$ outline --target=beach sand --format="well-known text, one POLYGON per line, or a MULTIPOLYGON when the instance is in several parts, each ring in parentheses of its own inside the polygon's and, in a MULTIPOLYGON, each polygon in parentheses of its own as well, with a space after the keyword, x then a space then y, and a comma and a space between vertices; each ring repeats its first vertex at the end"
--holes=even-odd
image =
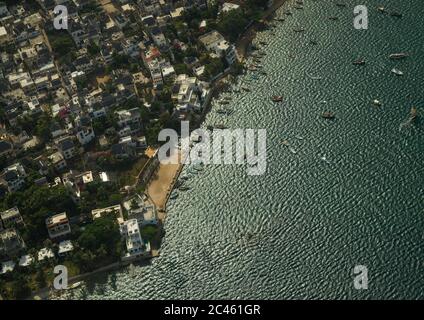
MULTIPOLYGON (((179 163, 175 164, 164 164, 160 163, 156 171, 147 186, 146 192, 150 198, 157 207, 159 211, 166 211, 166 204, 168 200, 169 196, 173 189, 174 185, 177 180, 183 166, 183 165, 179 163)), ((175 158, 180 156, 180 151, 174 153, 175 158)))

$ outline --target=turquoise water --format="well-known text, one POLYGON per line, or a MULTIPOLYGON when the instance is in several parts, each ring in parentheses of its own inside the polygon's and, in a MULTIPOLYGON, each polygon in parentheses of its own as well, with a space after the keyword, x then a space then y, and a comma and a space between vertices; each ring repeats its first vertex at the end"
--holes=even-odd
MULTIPOLYGON (((296 10, 273 30, 259 33, 257 40, 268 42, 262 49, 268 53, 261 62, 268 75, 255 80, 249 74, 241 77, 239 81, 255 89, 250 92, 233 93, 231 106, 236 112, 228 117, 211 111, 204 125, 222 123, 231 128, 267 128, 268 169, 264 176, 246 176, 246 166, 210 166, 187 181, 191 191, 180 192, 179 197, 170 203, 161 255, 148 266, 118 272, 88 283, 87 287, 72 293, 73 298, 96 299, 201 299, 230 298, 257 299, 332 298, 342 299, 423 298, 424 272, 424 189, 423 180, 424 122, 408 127, 402 127, 412 106, 418 107, 423 115, 424 61, 424 2, 420 0, 397 1, 347 0, 348 8, 338 8, 330 1, 305 1, 304 10, 296 10), (361 31, 353 29, 353 7, 357 4, 366 4, 370 12, 369 30, 361 31), (369 272, 369 290, 361 291, 354 290, 352 271, 357 264, 367 265, 369 272), (374 9, 381 3, 405 14, 401 19, 380 14, 374 9), (394 62, 387 58, 391 52, 410 52, 411 58, 394 62), (319 117, 325 110, 335 111, 337 120, 327 121, 319 117), (268 97, 282 94, 287 100, 282 104, 273 104, 268 97), (367 66, 353 66, 352 61, 360 57, 366 58, 367 66), (287 138, 298 154, 293 154, 280 142, 287 138), (389 72, 394 66, 406 73, 402 78, 389 72), (307 30, 304 34, 292 32, 294 28, 302 26, 307 30), (369 103, 375 98, 384 104, 378 108, 369 103), (340 21, 329 21, 328 16, 338 16, 340 21), (311 38, 319 41, 316 46, 310 44, 311 38), (321 76, 322 80, 313 80, 310 76, 321 76)), ((281 9, 277 15, 283 17, 281 9)))

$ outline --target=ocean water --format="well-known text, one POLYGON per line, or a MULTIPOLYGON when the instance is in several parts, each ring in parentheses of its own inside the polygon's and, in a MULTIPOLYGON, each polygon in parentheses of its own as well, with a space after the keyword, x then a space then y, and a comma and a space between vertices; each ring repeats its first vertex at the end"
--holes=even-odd
MULTIPOLYGON (((215 103, 204 125, 222 123, 231 128, 263 128, 267 130, 267 173, 261 176, 247 176, 245 166, 209 166, 188 180, 191 190, 179 193, 179 197, 169 203, 161 255, 146 266, 123 270, 93 279, 86 286, 71 293, 69 298, 84 299, 386 299, 422 299, 424 295, 424 167, 424 122, 402 127, 412 106, 418 107, 424 116, 424 2, 420 0, 397 1, 346 0, 347 8, 338 8, 329 0, 305 0, 304 10, 292 10, 293 16, 284 16, 280 9, 276 16, 285 17, 285 22, 277 22, 274 30, 259 33, 256 41, 266 41, 261 49, 267 53, 261 63, 268 74, 252 78, 250 73, 239 78, 237 86, 248 85, 253 91, 228 94, 233 97, 230 106, 235 112, 230 116, 220 115, 213 110, 221 107, 215 103), (353 29, 353 7, 359 3, 369 7, 369 30, 353 29), (353 285, 353 269, 356 264, 368 267, 369 290, 356 290, 353 285), (404 14, 403 19, 377 13, 376 7, 381 3, 404 14), (390 61, 388 55, 396 52, 408 52, 411 56, 403 61, 390 61), (334 121, 323 120, 319 115, 326 110, 334 111, 337 117, 334 121), (271 95, 283 95, 287 101, 278 105, 269 100, 271 95), (364 66, 353 66, 352 61, 363 56, 368 63, 364 66), (280 142, 286 138, 298 154, 293 154, 280 142), (395 66, 406 74, 399 78, 389 71, 395 66), (377 108, 370 103, 375 98, 384 104, 377 108), (306 33, 293 32, 296 27, 305 27, 306 33), (338 16, 340 21, 330 21, 328 16, 338 16), (316 40, 318 45, 311 45, 310 39, 316 40)), ((282 8, 292 6, 291 1, 282 8)))

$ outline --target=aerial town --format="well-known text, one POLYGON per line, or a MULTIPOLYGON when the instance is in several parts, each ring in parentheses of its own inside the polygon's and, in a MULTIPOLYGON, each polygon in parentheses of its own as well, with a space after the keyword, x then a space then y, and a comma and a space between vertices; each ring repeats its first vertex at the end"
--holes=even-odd
POLYGON ((58 264, 66 265, 71 276, 86 273, 111 264, 131 262, 140 258, 150 258, 156 254, 163 233, 161 211, 144 190, 158 167, 156 158, 158 132, 164 128, 178 128, 180 120, 200 121, 214 90, 215 82, 224 75, 240 73, 243 68, 237 57, 235 43, 248 23, 256 19, 265 6, 262 1, 148 0, 111 0, 36 0, 0 2, 0 164, 0 296, 7 298, 22 298, 49 285, 54 276, 52 267, 58 264), (66 6, 68 13, 68 29, 56 30, 53 24, 57 4, 66 6))

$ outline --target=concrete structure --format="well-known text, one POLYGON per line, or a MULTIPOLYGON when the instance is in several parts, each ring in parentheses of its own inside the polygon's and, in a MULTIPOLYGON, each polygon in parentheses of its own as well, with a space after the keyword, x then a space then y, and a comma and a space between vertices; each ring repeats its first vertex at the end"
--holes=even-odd
POLYGON ((66 212, 62 212, 64 213, 57 214, 50 217, 46 219, 46 225, 48 232, 49 236, 51 239, 55 239, 63 237, 68 235, 71 233, 71 229, 69 221, 66 212))
POLYGON ((3 223, 4 228, 8 228, 13 227, 20 224, 23 224, 23 219, 17 207, 13 207, 13 208, 7 210, 0 213, 1 220, 3 223))
POLYGON ((199 41, 204 45, 207 50, 215 53, 216 55, 225 57, 229 65, 236 61, 236 53, 235 46, 226 41, 224 37, 217 31, 213 30, 206 34, 199 37, 199 41))
POLYGON ((14 257, 18 255, 22 250, 26 248, 26 246, 23 240, 15 229, 7 229, 0 232, 0 254, 2 254, 10 257, 14 257))
POLYGON ((141 237, 139 224, 136 219, 130 219, 121 224, 120 228, 121 234, 124 238, 126 243, 127 253, 121 259, 125 261, 139 258, 145 256, 150 253, 150 245, 147 241, 146 244, 141 237))

